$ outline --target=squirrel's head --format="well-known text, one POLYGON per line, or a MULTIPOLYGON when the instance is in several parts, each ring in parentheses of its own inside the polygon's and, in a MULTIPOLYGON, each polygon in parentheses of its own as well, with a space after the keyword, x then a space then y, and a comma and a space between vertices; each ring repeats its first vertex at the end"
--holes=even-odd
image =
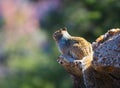
POLYGON ((69 35, 70 36, 67 31, 67 28, 65 27, 63 28, 62 28, 53 33, 53 39, 57 41, 58 41, 62 38, 65 37, 66 39, 69 35))

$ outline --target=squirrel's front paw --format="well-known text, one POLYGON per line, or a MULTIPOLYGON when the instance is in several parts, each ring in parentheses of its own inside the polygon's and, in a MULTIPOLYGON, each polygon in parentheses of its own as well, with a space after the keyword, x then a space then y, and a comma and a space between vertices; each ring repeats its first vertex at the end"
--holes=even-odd
POLYGON ((60 55, 57 60, 58 63, 64 65, 64 64, 68 64, 73 63, 74 59, 69 56, 65 55, 60 55))
POLYGON ((68 62, 64 56, 65 55, 61 55, 57 58, 57 62, 62 65, 67 64, 65 63, 69 63, 68 62))
POLYGON ((59 56, 57 59, 57 61, 59 64, 63 64, 63 59, 62 61, 63 58, 59 56))
POLYGON ((76 65, 80 65, 81 67, 81 60, 74 60, 74 64, 76 65))

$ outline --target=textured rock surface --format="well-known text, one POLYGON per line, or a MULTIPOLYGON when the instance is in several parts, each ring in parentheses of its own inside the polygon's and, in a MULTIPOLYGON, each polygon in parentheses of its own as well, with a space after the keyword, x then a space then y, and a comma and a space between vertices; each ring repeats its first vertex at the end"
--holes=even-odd
POLYGON ((106 70, 106 71, 110 70, 109 71, 111 70, 112 72, 115 68, 116 69, 120 70, 120 29, 111 29, 113 30, 109 30, 100 40, 100 36, 97 41, 93 43, 94 55, 94 57, 92 63, 95 68, 97 68, 101 69, 102 67, 104 68, 108 68, 108 70, 106 70))

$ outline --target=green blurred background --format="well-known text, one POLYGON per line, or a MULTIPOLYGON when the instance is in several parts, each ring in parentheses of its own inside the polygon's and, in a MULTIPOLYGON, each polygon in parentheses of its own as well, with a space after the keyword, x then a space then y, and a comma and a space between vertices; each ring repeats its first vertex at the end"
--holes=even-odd
POLYGON ((52 37, 53 32, 63 27, 67 27, 70 34, 76 36, 81 36, 85 38, 89 41, 91 42, 95 41, 96 38, 102 34, 104 34, 108 29, 112 28, 116 28, 120 27, 120 0, 0 0, 0 88, 73 88, 72 81, 70 77, 66 71, 56 62, 57 58, 60 54, 55 43, 55 42, 52 37))

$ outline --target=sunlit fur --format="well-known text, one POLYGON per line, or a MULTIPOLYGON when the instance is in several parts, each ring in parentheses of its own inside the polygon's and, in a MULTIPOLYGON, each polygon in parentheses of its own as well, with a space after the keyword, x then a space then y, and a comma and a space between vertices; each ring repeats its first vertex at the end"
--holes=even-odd
POLYGON ((53 37, 56 42, 60 52, 62 53, 60 54, 65 54, 74 58, 75 59, 81 59, 85 56, 86 56, 92 51, 91 48, 91 44, 83 38, 81 37, 76 37, 72 36, 68 33, 66 28, 62 28, 64 29, 57 30, 53 35, 53 37))
POLYGON ((55 39, 56 41, 60 52, 63 53, 64 51, 64 47, 66 47, 69 39, 70 39, 71 35, 67 32, 67 29, 61 29, 57 31, 53 34, 54 41, 55 39))
POLYGON ((72 36, 66 31, 62 31, 62 35, 63 34, 61 39, 63 40, 67 40, 72 36))

